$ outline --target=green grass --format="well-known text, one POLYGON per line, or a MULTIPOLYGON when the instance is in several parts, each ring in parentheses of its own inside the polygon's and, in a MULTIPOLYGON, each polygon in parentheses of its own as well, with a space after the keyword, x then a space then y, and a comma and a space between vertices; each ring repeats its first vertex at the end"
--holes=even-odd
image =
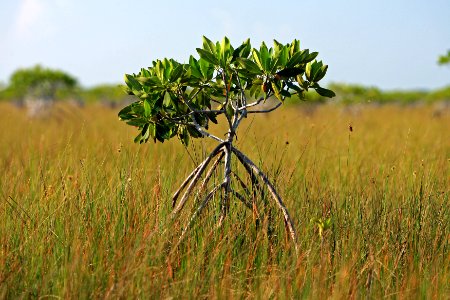
POLYGON ((116 119, 116 111, 94 106, 79 109, 69 106, 60 106, 52 118, 28 120, 24 111, 0 102, 1 120, 0 157, 0 298, 43 298, 53 296, 68 298, 314 298, 446 298, 450 293, 450 162, 450 113, 434 117, 430 107, 409 108, 393 106, 365 107, 357 111, 349 111, 337 106, 320 106, 316 111, 288 107, 271 115, 248 118, 238 136, 238 147, 263 168, 274 181, 294 220, 299 238, 299 252, 297 256, 285 231, 281 214, 266 196, 260 198, 260 221, 238 201, 233 201, 224 226, 219 229, 215 227, 219 205, 216 199, 191 229, 188 236, 178 247, 174 247, 194 205, 192 198, 178 222, 170 222, 171 195, 207 149, 211 150, 214 143, 198 140, 186 151, 176 140, 162 144, 134 145, 132 141, 136 132, 116 119), (331 227, 321 238, 313 218, 332 219, 331 227))

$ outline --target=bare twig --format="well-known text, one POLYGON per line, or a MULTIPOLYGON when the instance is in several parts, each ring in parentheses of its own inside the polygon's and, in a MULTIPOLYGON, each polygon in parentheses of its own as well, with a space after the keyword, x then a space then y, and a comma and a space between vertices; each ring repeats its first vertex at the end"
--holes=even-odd
POLYGON ((243 110, 251 107, 259 105, 259 104, 265 100, 265 98, 264 97, 260 97, 257 101, 244 105, 243 106, 238 108, 239 110, 243 110))

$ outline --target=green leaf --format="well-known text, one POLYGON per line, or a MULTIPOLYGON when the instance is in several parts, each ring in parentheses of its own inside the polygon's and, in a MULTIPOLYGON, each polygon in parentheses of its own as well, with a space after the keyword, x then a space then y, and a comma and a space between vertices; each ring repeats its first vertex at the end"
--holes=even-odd
POLYGON ((130 114, 132 111, 132 105, 129 105, 123 108, 123 109, 119 111, 118 116, 121 120, 126 120, 131 118, 131 114, 130 114))
POLYGON ((249 59, 243 58, 238 58, 237 60, 240 65, 246 70, 254 75, 261 75, 262 73, 261 69, 259 67, 256 63, 249 59))
POLYGON ((254 49, 253 48, 252 55, 254 61, 258 66, 261 70, 264 70, 264 65, 263 67, 262 60, 260 58, 260 52, 258 50, 254 49))
POLYGON ((231 47, 229 39, 226 37, 224 37, 221 43, 220 48, 220 55, 222 62, 222 64, 226 64, 229 57, 230 57, 231 53, 231 47))
POLYGON ((281 93, 281 96, 285 97, 289 97, 287 98, 291 97, 291 93, 289 91, 282 89, 284 90, 281 90, 280 95, 281 93))
POLYGON ((141 84, 136 80, 134 76, 127 74, 125 74, 125 83, 133 90, 141 90, 142 88, 141 84))
POLYGON ((170 93, 169 92, 165 92, 164 95, 163 105, 166 107, 172 106, 172 102, 170 93))
POLYGON ((318 53, 319 52, 313 52, 311 53, 304 59, 303 63, 305 63, 309 62, 313 60, 317 57, 318 53))
POLYGON ((144 106, 144 115, 147 119, 151 114, 151 107, 148 101, 144 100, 143 102, 144 106))
POLYGON ((283 78, 289 78, 294 77, 298 75, 303 74, 305 71, 305 69, 301 68, 286 68, 276 73, 278 75, 282 77, 283 78))
POLYGON ((187 126, 187 130, 190 136, 195 137, 193 138, 198 138, 202 137, 201 131, 200 133, 194 126, 187 126))
POLYGON ((177 81, 182 75, 184 70, 182 65, 180 64, 181 65, 177 65, 173 70, 170 75, 170 81, 173 82, 177 81))
POLYGON ((271 63, 271 55, 269 50, 264 42, 262 42, 259 54, 260 54, 260 58, 263 68, 264 71, 268 72, 270 71, 271 63))
POLYGON ((311 63, 307 63, 306 67, 305 72, 307 79, 311 81, 311 70, 312 66, 311 68, 311 63))
POLYGON ((191 55, 189 60, 189 64, 191 72, 191 75, 197 78, 202 78, 202 72, 201 72, 199 64, 197 60, 191 55))
POLYGON ((141 132, 135 137, 134 142, 135 143, 137 143, 141 141, 142 136, 141 132))
POLYGON ((178 129, 178 136, 183 145, 188 146, 189 142, 189 135, 187 130, 185 126, 180 126, 178 129))
POLYGON ((296 52, 288 61, 286 65, 286 68, 291 68, 296 66, 302 62, 303 56, 303 52, 296 52))
POLYGON ((290 55, 291 57, 296 53, 300 51, 300 41, 296 39, 291 43, 290 48, 290 55))
POLYGON ((249 54, 250 56, 251 48, 250 39, 247 39, 246 41, 242 43, 242 45, 237 48, 233 51, 233 60, 237 59, 238 57, 243 58, 248 58, 249 54))
POLYGON ((257 98, 257 96, 259 96, 261 92, 261 88, 263 83, 262 80, 258 80, 261 81, 256 83, 254 82, 252 85, 249 92, 251 97, 257 98))
POLYGON ((274 92, 275 97, 279 100, 282 101, 283 99, 281 94, 280 89, 276 83, 274 82, 272 82, 271 85, 274 92))
POLYGON ((216 118, 215 113, 209 113, 207 114, 206 114, 209 120, 211 120, 214 124, 218 124, 218 122, 216 118))
POLYGON ((319 81, 325 76, 328 68, 328 65, 323 65, 317 73, 314 78, 314 81, 318 82, 319 81))
POLYGON ((216 53, 216 49, 214 44, 211 40, 204 36, 202 37, 203 41, 203 49, 210 53, 214 54, 216 53))
POLYGON ((301 94, 303 91, 303 89, 297 85, 291 82, 286 82, 287 87, 292 90, 293 90, 299 94, 301 94))
POLYGON ((204 59, 210 63, 214 65, 219 65, 217 58, 211 52, 204 50, 200 48, 198 48, 196 49, 200 56, 200 57, 204 59))
POLYGON ((214 72, 214 66, 211 64, 205 59, 201 58, 198 62, 199 62, 199 66, 202 74, 202 77, 204 81, 208 81, 211 80, 214 72))
POLYGON ((335 97, 336 95, 332 90, 326 89, 319 86, 315 87, 314 88, 319 95, 330 98, 335 97))

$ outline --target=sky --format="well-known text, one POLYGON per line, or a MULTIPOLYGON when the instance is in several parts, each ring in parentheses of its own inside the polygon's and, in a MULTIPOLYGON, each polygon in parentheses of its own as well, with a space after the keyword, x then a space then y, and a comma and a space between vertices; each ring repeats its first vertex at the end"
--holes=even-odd
POLYGON ((81 0, 0 0, 0 82, 7 83, 10 76, 16 69, 40 64, 44 66, 63 70, 76 77, 82 85, 87 87, 105 83, 121 83, 125 73, 137 73, 141 67, 149 67, 152 61, 166 57, 186 62, 191 54, 197 55, 195 48, 201 47, 203 34, 216 42, 226 35, 236 47, 249 37, 253 46, 258 48, 262 40, 271 45, 273 38, 285 44, 299 38, 302 47, 319 52, 319 58, 330 66, 324 83, 336 82, 360 84, 387 89, 434 89, 450 84, 450 68, 436 65, 437 57, 450 49, 450 0, 358 0, 274 1, 258 0, 197 1, 81 0))

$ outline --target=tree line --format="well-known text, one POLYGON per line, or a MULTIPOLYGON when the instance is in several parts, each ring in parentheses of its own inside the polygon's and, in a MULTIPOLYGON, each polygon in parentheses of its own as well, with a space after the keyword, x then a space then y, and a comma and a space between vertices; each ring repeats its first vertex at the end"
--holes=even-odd
MULTIPOLYGON (((27 99, 40 99, 46 101, 61 101, 74 100, 81 103, 103 103, 111 105, 119 105, 133 101, 124 91, 124 87, 118 84, 102 84, 89 87, 82 87, 74 76, 62 70, 47 68, 40 65, 16 70, 10 77, 8 83, 0 83, 0 101, 22 102, 27 99)), ((370 103, 380 104, 393 103, 407 104, 418 103, 432 103, 440 101, 450 101, 450 85, 432 90, 383 90, 377 87, 345 83, 331 83, 326 86, 337 94, 332 102, 347 104, 370 103)), ((325 102, 327 98, 316 93, 307 92, 303 100, 307 103, 320 103, 325 102)), ((439 57, 438 63, 442 65, 448 65, 450 53, 439 57)))

